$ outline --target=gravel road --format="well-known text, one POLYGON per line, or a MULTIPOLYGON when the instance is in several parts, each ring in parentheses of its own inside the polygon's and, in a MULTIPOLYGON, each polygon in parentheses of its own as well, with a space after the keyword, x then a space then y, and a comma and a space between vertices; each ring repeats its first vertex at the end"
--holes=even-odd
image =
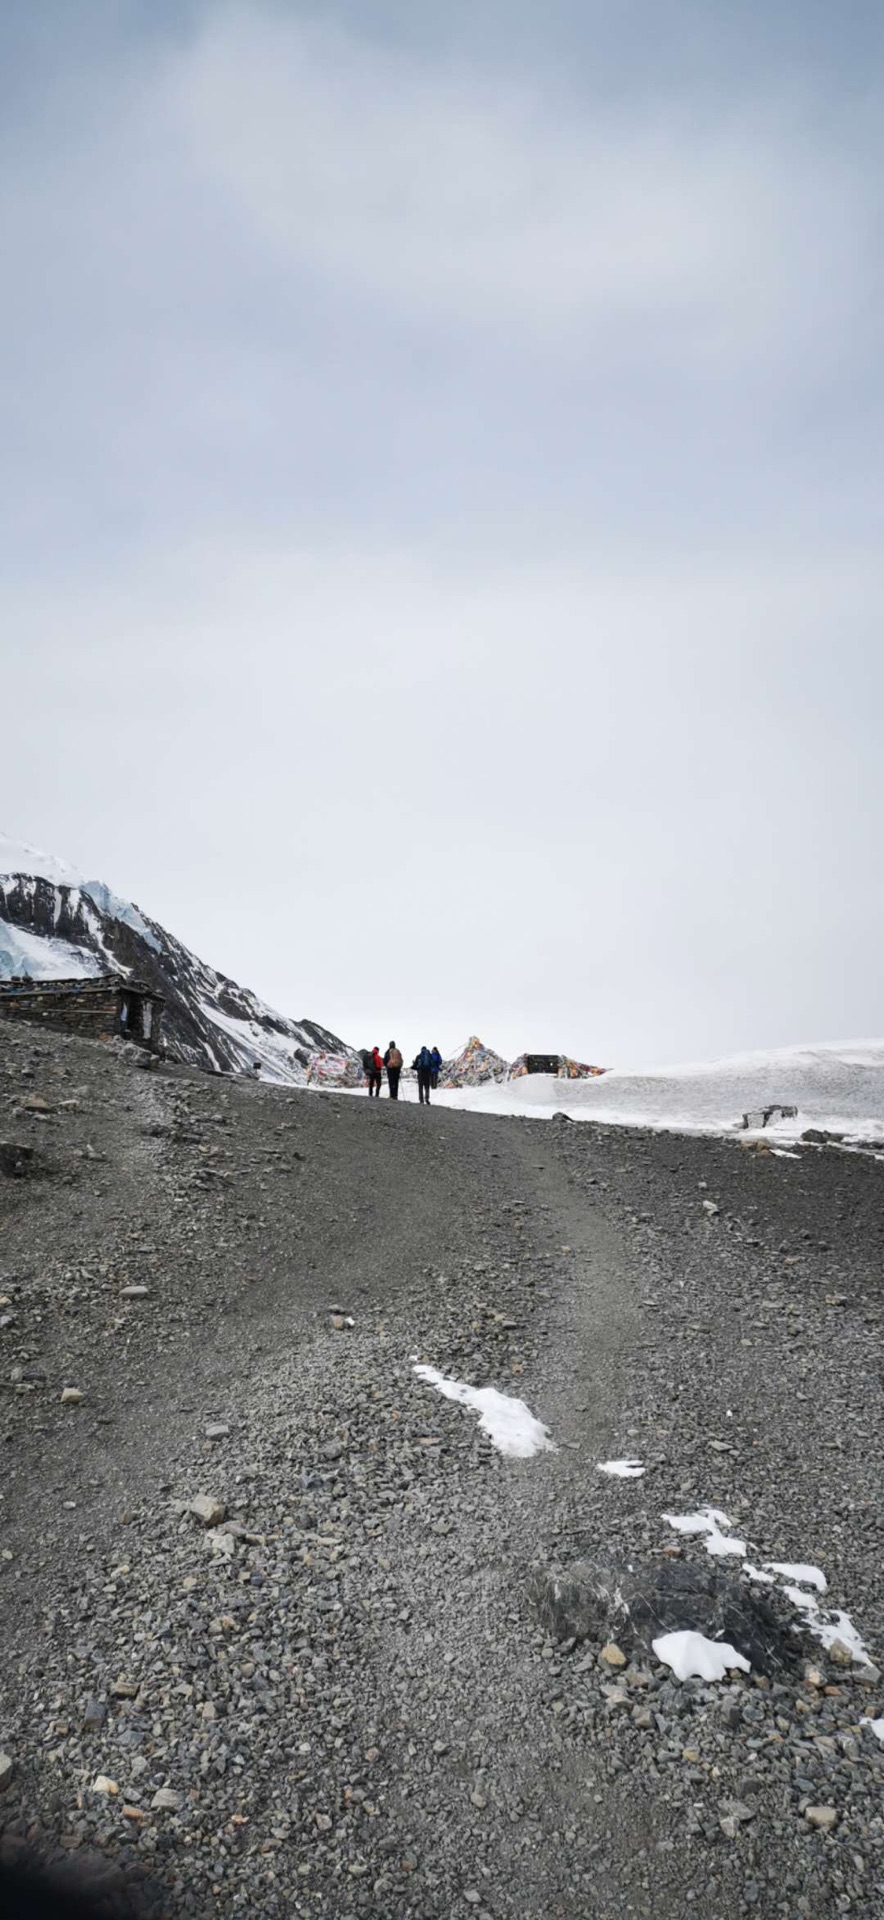
POLYGON ((339 1920, 589 1920, 884 1915, 884 1724, 881 1471, 882 1167, 871 1158, 809 1147, 793 1158, 743 1149, 738 1143, 488 1117, 133 1067, 116 1048, 0 1028, 0 1138, 37 1149, 27 1178, 0 1177, 0 1617, 0 1856, 88 1886, 109 1911, 142 1915, 327 1915, 339 1920), (829 1582, 823 1605, 849 1615, 831 1648, 801 1631, 798 1604, 767 1584, 789 1659, 776 1670, 681 1682, 646 1649, 555 1631, 541 1598, 580 1561, 705 1575, 722 1564, 665 1519, 709 1505, 724 1512, 754 1565, 812 1562, 829 1582), (470 1411, 417 1379, 414 1362, 524 1399, 555 1444, 531 1458, 502 1457, 470 1411), (598 1464, 631 1456, 645 1467, 640 1478, 611 1478, 598 1464), (869 1657, 851 1660, 851 1624, 869 1657))

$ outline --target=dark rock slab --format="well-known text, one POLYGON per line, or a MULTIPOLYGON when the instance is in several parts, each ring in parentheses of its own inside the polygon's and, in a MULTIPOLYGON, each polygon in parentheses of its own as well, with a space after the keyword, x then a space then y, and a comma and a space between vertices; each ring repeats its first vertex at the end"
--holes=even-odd
POLYGON ((582 1559, 557 1574, 544 1568, 531 1575, 531 1595, 544 1628, 558 1641, 614 1641, 627 1653, 651 1654, 652 1640, 665 1633, 691 1628, 709 1638, 727 1640, 750 1661, 753 1671, 771 1675, 797 1665, 802 1653, 799 1638, 766 1597, 716 1567, 690 1561, 667 1561, 626 1564, 582 1559))

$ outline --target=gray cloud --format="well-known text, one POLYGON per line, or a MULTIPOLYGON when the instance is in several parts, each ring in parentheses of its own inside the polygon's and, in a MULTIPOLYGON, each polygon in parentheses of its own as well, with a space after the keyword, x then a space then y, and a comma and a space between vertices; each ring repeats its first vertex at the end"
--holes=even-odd
POLYGON ((874 107, 867 82, 847 122, 848 75, 746 57, 729 75, 707 38, 704 59, 649 58, 643 5, 612 22, 559 7, 560 49, 529 58, 527 19, 503 42, 503 16, 450 12, 444 42, 431 46, 390 7, 318 17, 308 8, 83 8, 83 58, 33 35, 15 48, 27 110, 8 113, 0 207, 12 290, 4 320, 6 682, 17 712, 1 779, 4 824, 126 889, 206 955, 294 1013, 312 1012, 359 1042, 396 1035, 455 1045, 472 1026, 506 1051, 541 1043, 625 1063, 876 1029, 882 919, 871 838, 882 797, 877 745, 882 587, 873 505, 882 396, 872 330, 880 279, 874 107), (620 80, 600 98, 599 70, 620 80))

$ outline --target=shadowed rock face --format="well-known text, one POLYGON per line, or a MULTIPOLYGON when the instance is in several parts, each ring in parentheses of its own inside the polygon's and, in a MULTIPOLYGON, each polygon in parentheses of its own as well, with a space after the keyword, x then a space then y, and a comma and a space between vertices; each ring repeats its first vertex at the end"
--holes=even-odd
POLYGON ((203 962, 163 928, 129 904, 117 900, 104 889, 60 884, 36 875, 17 874, 0 877, 0 952, 4 922, 47 941, 64 942, 80 951, 83 972, 124 971, 166 997, 162 1032, 170 1055, 192 1065, 237 1072, 250 1067, 261 1050, 261 1036, 269 1040, 280 1078, 303 1079, 301 1068, 313 1049, 348 1055, 351 1050, 332 1033, 308 1019, 296 1022, 276 1013, 251 993, 203 962), (229 1021, 243 1022, 241 1032, 227 1030, 212 1019, 213 1010, 229 1021))
POLYGON ((576 1561, 559 1576, 543 1569, 532 1576, 531 1595, 543 1626, 555 1639, 604 1642, 612 1638, 626 1652, 650 1655, 654 1638, 687 1628, 730 1643, 750 1661, 753 1671, 771 1675, 797 1665, 802 1650, 799 1638, 778 1616, 769 1602, 743 1582, 734 1581, 717 1568, 692 1562, 666 1560, 656 1563, 626 1565, 596 1561, 576 1561))

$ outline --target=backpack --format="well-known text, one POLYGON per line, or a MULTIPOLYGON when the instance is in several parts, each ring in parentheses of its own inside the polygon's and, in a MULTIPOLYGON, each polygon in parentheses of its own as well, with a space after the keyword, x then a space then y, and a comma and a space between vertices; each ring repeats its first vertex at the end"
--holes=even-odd
POLYGON ((423 1047, 419 1056, 419 1064, 421 1069, 429 1071, 432 1067, 432 1057, 428 1049, 423 1047))
POLYGON ((388 1065, 389 1068, 395 1070, 401 1070, 403 1063, 403 1057, 397 1047, 392 1049, 389 1054, 388 1065))

